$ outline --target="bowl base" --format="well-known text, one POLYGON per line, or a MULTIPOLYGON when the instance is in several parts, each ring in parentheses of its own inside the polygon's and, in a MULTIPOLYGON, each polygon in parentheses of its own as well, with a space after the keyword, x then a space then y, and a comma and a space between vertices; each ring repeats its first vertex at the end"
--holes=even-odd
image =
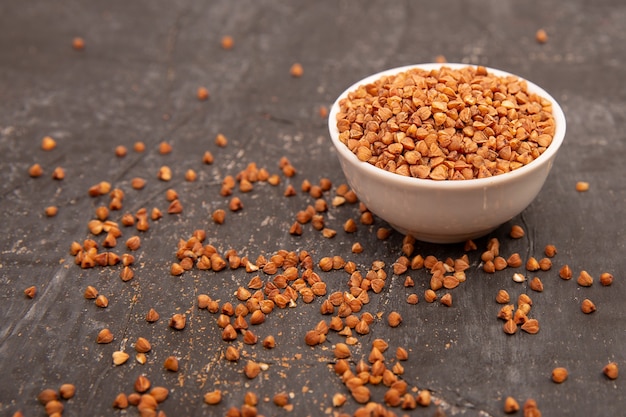
POLYGON ((449 234, 437 233, 432 234, 418 231, 411 231, 390 223, 393 228, 399 232, 405 235, 409 234, 417 240, 430 243, 440 243, 447 244, 464 242, 471 239, 476 239, 485 236, 499 227, 499 225, 494 227, 478 231, 462 233, 447 233, 449 234))

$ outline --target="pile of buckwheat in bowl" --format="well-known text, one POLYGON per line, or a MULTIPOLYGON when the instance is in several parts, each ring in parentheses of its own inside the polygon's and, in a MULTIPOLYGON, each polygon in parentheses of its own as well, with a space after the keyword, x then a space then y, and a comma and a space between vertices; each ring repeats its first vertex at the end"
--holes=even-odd
POLYGON ((521 212, 531 203, 543 186, 565 134, 565 117, 559 105, 547 92, 536 85, 517 76, 495 69, 457 64, 425 64, 388 70, 363 79, 346 90, 334 103, 329 114, 329 130, 347 180, 360 199, 373 212, 403 233, 411 234, 421 240, 436 242, 458 242, 484 235, 521 212))

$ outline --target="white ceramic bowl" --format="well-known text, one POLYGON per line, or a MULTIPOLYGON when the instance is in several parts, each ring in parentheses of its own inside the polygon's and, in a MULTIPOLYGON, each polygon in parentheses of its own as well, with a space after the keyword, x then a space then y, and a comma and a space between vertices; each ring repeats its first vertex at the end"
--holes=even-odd
MULTIPOLYGON (((339 110, 339 101, 361 85, 372 83, 384 75, 396 74, 417 67, 428 70, 445 66, 452 68, 466 67, 466 64, 438 64, 432 63, 395 68, 372 75, 353 84, 337 98, 329 113, 329 131, 347 181, 362 202, 374 213, 403 234, 410 234, 418 240, 437 243, 454 243, 477 238, 487 234, 523 211, 534 199, 542 188, 565 136, 566 122, 564 114, 560 106, 545 90, 526 80, 529 92, 535 93, 551 101, 556 127, 552 142, 541 155, 529 164, 510 172, 486 178, 438 181, 404 176, 386 171, 368 163, 360 161, 339 139, 339 133, 336 124, 336 116, 339 110)), ((504 71, 488 68, 489 73, 499 76, 513 75, 504 71)))

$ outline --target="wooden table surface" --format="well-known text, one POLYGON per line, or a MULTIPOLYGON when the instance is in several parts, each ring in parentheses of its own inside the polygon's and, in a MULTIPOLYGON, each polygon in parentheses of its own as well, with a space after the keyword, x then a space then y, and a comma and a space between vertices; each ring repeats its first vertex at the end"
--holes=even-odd
POLYGON ((5 1, 0 4, 0 305, 0 415, 42 416, 47 413, 36 397, 43 390, 74 383, 77 393, 63 403, 65 416, 140 416, 137 406, 121 411, 112 406, 118 393, 132 394, 139 375, 170 392, 157 409, 170 416, 222 416, 244 406, 247 392, 258 395, 258 415, 314 416, 352 414, 360 407, 335 371, 335 345, 349 342, 351 371, 369 358, 375 338, 387 342, 383 365, 404 382, 411 397, 429 389, 432 404, 411 409, 385 405, 386 385, 367 383, 373 401, 399 416, 502 416, 506 397, 513 397, 521 405, 533 398, 544 416, 619 416, 626 408, 624 377, 612 381, 602 373, 609 361, 626 368, 624 219, 626 198, 623 161, 626 152, 624 71, 626 6, 617 0, 553 2, 471 1, 460 2, 362 1, 279 2, 274 0, 226 2, 159 1, 5 1), (345 181, 330 141, 324 111, 347 86, 370 74, 397 66, 435 61, 441 55, 449 62, 484 65, 518 74, 543 87, 561 103, 568 121, 566 137, 547 182, 536 200, 520 215, 475 243, 478 249, 466 252, 463 244, 441 245, 417 242, 407 258, 469 259, 466 281, 453 290, 438 289, 437 295, 452 294, 452 306, 424 301, 431 275, 425 268, 394 273, 394 265, 403 254, 403 236, 396 231, 383 240, 376 234, 390 227, 376 216, 372 225, 361 224, 359 204, 331 205, 337 190, 345 181), (245 344, 242 331, 233 342, 224 342, 217 314, 198 307, 197 295, 206 294, 222 308, 241 304, 236 293, 258 275, 263 283, 272 282, 287 269, 248 271, 243 267, 212 271, 193 268, 176 277, 170 273, 181 240, 188 241, 197 229, 206 233, 203 245, 212 245, 223 258, 230 249, 253 264, 282 252, 298 255, 298 274, 303 276, 307 261, 325 284, 327 293, 266 314, 265 323, 253 325, 244 317, 257 344, 245 344), (329 331, 323 344, 307 346, 304 336, 321 321, 332 322, 319 311, 332 292, 347 292, 350 275, 343 270, 321 271, 319 261, 336 255, 365 275, 381 260, 386 278, 381 292, 371 291, 357 318, 367 311, 374 319, 367 334, 329 331), (71 243, 94 239, 102 252, 106 233, 95 236, 87 229, 99 206, 111 204, 109 195, 90 197, 89 188, 104 181, 125 192, 120 210, 111 210, 108 219, 119 223, 125 213, 162 211, 160 220, 148 219, 149 230, 121 226, 114 254, 133 253, 132 280, 121 280, 122 265, 81 268, 70 253, 71 243), (541 259, 548 243, 558 248, 549 271, 527 272, 524 267, 484 273, 481 255, 491 238, 499 238, 501 255, 541 259), (502 288, 515 304, 520 293, 532 297, 530 316, 541 324, 539 333, 504 334, 495 297, 502 288), (338 232, 329 239, 307 222, 300 237, 288 233, 299 211, 316 202, 302 184, 318 185, 325 178, 333 185, 322 196, 330 208, 322 214, 326 227, 338 232), (280 180, 277 185, 258 180, 248 193, 234 187, 230 196, 220 195, 225 177, 235 177, 252 164, 280 180), (544 291, 537 292, 511 278, 516 272, 543 280, 544 291), (144 365, 137 361, 135 347, 140 336, 152 344, 144 365), (109 299, 105 309, 83 295, 89 285, 109 299), (168 188, 176 190, 183 212, 169 215, 168 188), (566 367, 570 377, 559 385, 550 376, 555 367, 566 367), (218 389, 223 394, 219 405, 206 405, 204 395, 218 389), (263 368, 258 376, 249 379, 243 372, 250 360, 263 368), (592 287, 581 287, 576 279, 583 269, 595 279, 592 287), (111 355, 118 350, 131 355, 126 363, 114 367, 111 355), (164 360, 172 355, 180 361, 178 373, 164 369, 164 360), (95 343, 99 331, 109 328, 114 340, 106 344, 95 343), (185 329, 175 330, 169 324, 176 313, 185 316, 185 329), (598 308, 593 314, 582 314, 581 302, 588 297, 598 308), (238 348, 241 358, 233 363, 225 358, 227 346, 238 348), (525 237, 513 240, 508 233, 514 224, 524 227, 525 237), (391 312, 400 312, 402 323, 393 329, 386 321, 391 312), (163 165, 172 169, 171 181, 158 180, 157 173, 163 165), (45 152, 40 146, 45 135, 56 140, 56 148, 45 152), (132 235, 140 237, 141 246, 132 252, 124 244, 132 235), (277 393, 287 393, 288 405, 280 408, 272 401, 277 393), (216 225, 211 216, 218 208, 225 211, 225 223, 216 225), (558 270, 567 264, 573 272, 572 280, 560 279, 558 270), (344 233, 343 223, 355 218, 357 232, 344 233), (27 170, 38 162, 44 173, 32 179, 27 170), (136 176, 147 180, 141 191, 130 186, 136 176), (600 285, 601 273, 615 276, 611 286, 600 285), (244 204, 239 212, 228 209, 234 196, 244 204), (289 74, 294 62, 303 65, 300 78, 289 74), (145 318, 152 307, 161 317, 150 324, 145 318), (344 406, 333 406, 336 393, 348 397, 344 406), (197 100, 197 89, 206 86, 209 99, 197 100), (76 36, 85 40, 82 51, 71 46, 76 36), (407 361, 395 358, 398 347, 408 351, 407 361), (220 44, 227 34, 235 42, 229 50, 220 44), (51 178, 56 167, 64 168, 63 180, 51 178), (281 169, 281 160, 295 169, 293 177, 281 169), (261 341, 273 335, 275 348, 265 348, 261 341), (45 216, 47 206, 59 207, 56 217, 45 216), (576 191, 578 181, 589 182, 589 191, 576 191), (547 42, 536 41, 537 30, 545 29, 547 42), (162 142, 172 145, 170 154, 159 153, 162 142), (115 156, 117 146, 127 146, 127 156, 115 156), (405 301, 412 292, 419 296, 417 305, 405 301), (207 150, 215 158, 210 165, 202 161, 207 150), (132 149, 139 140, 146 145, 144 153, 132 149), (225 147, 215 143, 220 133, 228 140, 225 147), (23 292, 33 285, 37 292, 31 299, 23 292), (189 169, 197 174, 195 182, 185 179, 189 169), (355 242, 362 244, 362 254, 351 251, 355 242), (407 275, 416 285, 404 286, 407 275), (291 185, 295 195, 284 196, 291 185))

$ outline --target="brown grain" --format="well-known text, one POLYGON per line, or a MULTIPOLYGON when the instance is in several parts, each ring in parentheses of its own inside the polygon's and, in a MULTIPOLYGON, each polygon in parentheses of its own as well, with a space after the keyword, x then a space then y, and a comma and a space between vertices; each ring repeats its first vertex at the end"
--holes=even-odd
POLYGON ((178 313, 175 314, 171 316, 169 323, 169 327, 176 330, 181 330, 185 328, 186 324, 186 316, 182 314, 178 313))
POLYGON ((299 63, 293 63, 290 69, 290 74, 293 78, 294 77, 298 78, 302 76, 304 71, 302 65, 299 63))
POLYGON ((612 274, 607 272, 602 272, 599 279, 601 285, 606 286, 610 286, 613 282, 613 276, 612 274))
POLYGON ((452 294, 450 293, 445 293, 440 299, 441 304, 446 305, 444 306, 451 307, 452 305, 452 294))
POLYGON ((120 278, 125 282, 130 280, 134 277, 134 273, 132 269, 128 266, 125 266, 120 273, 120 278))
POLYGON ((535 257, 529 257, 527 261, 525 266, 527 271, 534 272, 532 271, 536 271, 540 269, 540 267, 539 263, 535 257))
POLYGON ((515 321, 513 319, 509 319, 504 323, 503 327, 503 331, 507 334, 511 335, 516 333, 517 331, 517 325, 515 321))
POLYGON ((511 227, 510 234, 509 232, 510 237, 514 239, 518 239, 524 237, 525 233, 524 229, 520 226, 518 225, 514 225, 511 227))
POLYGON ((59 394, 61 398, 66 400, 70 399, 75 396, 76 389, 75 385, 70 383, 65 383, 60 386, 59 390, 59 394))
POLYGON ((234 46, 234 41, 233 37, 228 35, 224 35, 221 39, 220 44, 223 49, 228 50, 232 49, 234 46))
POLYGON ((177 372, 179 368, 179 362, 177 358, 173 356, 168 356, 164 361, 163 367, 167 370, 173 372, 177 372))
POLYGON ((170 214, 178 214, 182 212, 183 211, 183 207, 181 202, 177 198, 170 203, 170 204, 167 209, 167 213, 170 214))
POLYGON ((57 215, 58 211, 58 207, 54 206, 49 206, 44 209, 44 212, 47 217, 53 217, 57 215))
POLYGON ((128 249, 132 251, 138 250, 141 245, 141 238, 138 236, 133 236, 128 239, 127 240, 125 244, 128 249))
POLYGON ((469 67, 455 70, 445 67, 430 72, 416 68, 397 74, 383 77, 369 84, 360 86, 341 101, 336 125, 339 132, 339 139, 361 160, 382 169, 403 175, 436 180, 458 180, 487 177, 512 171, 536 159, 551 142, 555 127, 551 104, 548 100, 526 91, 525 83, 512 77, 502 78, 491 75, 484 67, 469 67), (495 94, 492 89, 470 88, 472 82, 450 85, 440 80, 456 76, 483 81, 489 80, 489 85, 500 88, 495 94), (516 127, 517 123, 532 123, 537 114, 541 115, 541 134, 538 129, 516 127), (495 150, 495 158, 489 159, 486 149, 480 145, 489 141, 495 150), (470 110, 473 105, 485 110, 479 113, 480 118, 475 118, 470 110), (494 123, 500 119, 516 121, 503 125, 494 123), (412 104, 402 99, 405 93, 413 97, 412 104), (507 95, 506 90, 517 91, 507 95), (523 104, 517 99, 524 96, 523 104))
POLYGON ((201 86, 199 87, 198 87, 196 92, 196 96, 199 101, 206 101, 209 97, 209 90, 205 87, 201 86))
POLYGON ((146 314, 145 318, 147 322, 152 323, 158 321, 160 317, 158 312, 153 308, 151 308, 146 314))
POLYGON ((584 192, 588 191, 590 187, 588 182, 580 181, 576 183, 575 187, 576 191, 580 192, 584 192))
POLYGON ((114 152, 116 156, 121 158, 126 156, 128 151, 126 147, 122 145, 119 145, 115 147, 114 152))
POLYGON ((548 40, 548 36, 545 30, 543 29, 538 29, 535 34, 535 38, 538 43, 543 44, 547 42, 548 40))
POLYGON ((517 412, 520 408, 519 404, 514 398, 509 396, 505 399, 504 406, 504 412, 507 414, 512 414, 517 412))
POLYGON ((131 187, 136 190, 138 190, 143 189, 146 183, 146 182, 143 178, 137 177, 136 177, 131 180, 131 187))
POLYGON ((124 393, 121 393, 117 394, 113 402, 113 407, 119 409, 126 409, 129 405, 128 398, 126 394, 124 393))
POLYGON ((29 298, 31 299, 35 297, 37 292, 37 290, 36 286, 30 286, 24 290, 24 295, 29 298))
POLYGON ((500 304, 506 304, 510 302, 510 297, 507 291, 503 289, 499 290, 496 296, 496 302, 500 304))
POLYGON ((412 304, 413 305, 418 304, 419 300, 419 298, 417 294, 413 293, 408 295, 406 300, 408 304, 412 304))
POLYGON ((551 378, 553 382, 558 383, 563 383, 568 377, 568 372, 566 368, 562 367, 557 367, 552 370, 551 378))
POLYGON ((41 149, 45 151, 50 151, 56 148, 56 142, 53 138, 49 136, 46 136, 42 138, 41 145, 41 149))
POLYGON ((422 389, 424 390, 420 390, 416 398, 417 404, 423 407, 427 407, 431 404, 431 400, 432 396, 430 391, 426 389, 422 389))
POLYGON ((157 178, 162 181, 166 182, 171 180, 172 178, 172 173, 171 169, 167 166, 162 166, 157 173, 157 178))
POLYGON ((581 304, 581 308, 582 312, 586 314, 590 314, 596 311, 596 309, 597 309, 595 305, 591 300, 587 298, 583 300, 581 304))
POLYGON ((150 390, 149 395, 153 397, 156 401, 157 403, 161 403, 166 400, 169 395, 169 391, 167 388, 160 386, 155 386, 150 390))
POLYGON ((249 359, 244 367, 244 374, 250 379, 256 378, 256 376, 258 376, 261 371, 261 366, 257 363, 254 361, 250 360, 249 359))
POLYGON ((129 358, 129 354, 125 352, 121 351, 114 351, 112 355, 113 364, 117 366, 124 364, 128 359, 129 358))
POLYGON ((57 180, 63 180, 65 177, 65 170, 61 167, 59 166, 54 169, 52 175, 52 179, 57 180))
POLYGON ((102 308, 106 308, 108 306, 109 302, 106 296, 100 294, 100 295, 97 296, 95 300, 95 305, 102 308))
POLYGON ((521 325, 521 329, 526 332, 530 334, 534 334, 538 333, 540 328, 538 320, 534 319, 528 319, 521 325))
POLYGON ((150 343, 147 339, 142 337, 138 337, 136 341, 134 346, 135 350, 139 353, 146 353, 150 351, 152 347, 150 343))
POLYGON ((593 278, 587 271, 583 270, 582 270, 579 275, 577 279, 578 286, 579 285, 584 287, 588 287, 592 286, 593 282, 593 278))
POLYGON ((603 374, 608 378, 612 380, 614 380, 618 378, 619 371, 618 366, 616 362, 611 362, 604 366, 603 370, 603 374))
POLYGON ((89 286, 85 289, 84 294, 84 298, 87 299, 95 299, 98 295, 98 291, 96 288, 92 286, 89 286))
POLYGON ((540 278, 539 277, 535 277, 530 281, 529 285, 531 289, 537 292, 542 292, 544 288, 543 284, 540 278))
POLYGON ((84 50, 85 46, 85 42, 83 38, 81 37, 74 37, 72 40, 72 48, 77 51, 81 51, 84 50))
POLYGON ((546 256, 546 257, 550 258, 554 257, 557 253, 557 249, 556 246, 549 244, 547 245, 546 245, 544 249, 544 253, 546 256))
POLYGON ((158 146, 158 150, 161 155, 165 155, 171 153, 173 148, 172 147, 168 142, 167 142, 164 141, 160 142, 158 146))
POLYGON ((562 267, 561 267, 559 271, 559 275, 562 279, 567 280, 571 279, 573 274, 573 273, 570 267, 567 264, 562 267))
POLYGON ((36 163, 29 167, 28 172, 29 175, 34 178, 40 177, 43 173, 43 170, 40 164, 36 163))
POLYGON ((276 346, 276 342, 274 337, 271 335, 269 335, 265 337, 262 342, 262 346, 267 349, 272 349, 276 346))
POLYGON ((49 388, 45 388, 47 389, 44 389, 38 394, 37 399, 42 405, 46 405, 48 402, 53 401, 58 399, 58 397, 57 392, 53 389, 49 388))
POLYGON ((64 404, 57 400, 52 400, 45 404, 45 411, 48 416, 52 416, 56 414, 56 415, 61 416, 64 410, 64 404))
POLYGON ((284 392, 280 392, 280 393, 275 394, 273 398, 273 402, 276 406, 280 407, 284 407, 288 405, 289 401, 289 397, 288 393, 284 392))
POLYGON ((113 341, 114 337, 110 330, 108 328, 104 328, 99 332, 97 336, 96 341, 98 344, 107 344, 113 341))

